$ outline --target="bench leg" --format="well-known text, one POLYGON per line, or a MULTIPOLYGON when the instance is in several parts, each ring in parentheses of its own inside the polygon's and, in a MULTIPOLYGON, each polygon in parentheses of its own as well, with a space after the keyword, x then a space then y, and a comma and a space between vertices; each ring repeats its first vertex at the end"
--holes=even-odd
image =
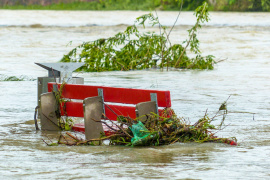
POLYGON ((53 93, 52 92, 46 93, 45 93, 41 95, 40 100, 41 98, 40 104, 41 102, 40 112, 41 129, 44 130, 55 131, 60 129, 58 126, 58 120, 56 114, 57 106, 55 97, 53 93))
POLYGON ((156 109, 157 109, 156 106, 156 102, 154 101, 148 101, 150 102, 146 102, 138 103, 136 106, 136 113, 137 119, 139 116, 139 120, 143 122, 147 120, 147 117, 144 115, 148 115, 152 113, 152 112, 156 114, 157 114, 156 109))
POLYGON ((100 133, 104 133, 102 123, 95 121, 101 121, 101 119, 103 111, 102 97, 100 96, 96 96, 98 97, 93 97, 87 98, 83 101, 84 107, 84 116, 85 130, 85 134, 86 140, 98 138, 100 138, 100 133))

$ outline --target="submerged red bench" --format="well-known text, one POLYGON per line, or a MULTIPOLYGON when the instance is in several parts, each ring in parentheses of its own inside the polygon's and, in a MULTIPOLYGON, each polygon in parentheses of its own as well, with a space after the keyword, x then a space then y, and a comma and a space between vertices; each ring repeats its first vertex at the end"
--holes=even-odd
MULTIPOLYGON (((156 109, 167 108, 171 107, 170 91, 150 90, 141 89, 121 88, 101 86, 80 85, 74 84, 65 84, 62 93, 63 97, 71 100, 70 102, 66 102, 65 107, 65 113, 62 108, 61 114, 66 116, 77 117, 84 117, 84 105, 82 101, 90 97, 94 97, 101 96, 104 103, 103 104, 103 111, 107 118, 111 120, 117 120, 117 116, 119 115, 128 116, 132 118, 136 118, 139 114, 136 114, 136 109, 135 105, 139 103, 152 101, 156 101, 156 109), (117 114, 116 116, 111 110, 112 110, 117 114), (78 102, 79 99, 82 102, 78 102)), ((75 124, 72 130, 84 132, 85 130, 84 124, 75 124)), ((51 93, 56 85, 60 88, 61 84, 52 83, 48 83, 48 91, 51 93)), ((111 133, 107 129, 103 128, 106 135, 108 135, 111 133)))

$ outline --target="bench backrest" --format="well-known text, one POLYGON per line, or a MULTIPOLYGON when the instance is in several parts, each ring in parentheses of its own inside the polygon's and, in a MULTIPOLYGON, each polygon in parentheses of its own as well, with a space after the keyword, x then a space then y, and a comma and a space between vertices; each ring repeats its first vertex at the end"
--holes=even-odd
MULTIPOLYGON (((63 97, 68 99, 83 100, 86 98, 91 97, 100 96, 99 92, 101 89, 103 95, 104 103, 107 104, 108 105, 104 106, 105 110, 105 114, 109 120, 116 120, 117 116, 109 109, 111 109, 118 115, 128 116, 132 118, 136 118, 135 105, 139 103, 144 102, 151 101, 151 93, 155 93, 157 98, 157 104, 159 108, 171 107, 170 91, 151 90, 137 89, 125 88, 121 88, 101 86, 80 85, 74 84, 65 84, 62 94, 63 97), (114 103, 112 104, 108 104, 106 103, 114 103)), ((75 102, 71 101, 66 103, 65 107, 66 115, 73 117, 84 117, 83 106, 83 102, 75 102)), ((52 92, 54 88, 53 87, 57 83, 48 83, 48 91, 52 92)), ((58 88, 60 88, 61 84, 57 84, 58 88)), ((64 113, 62 109, 62 116, 64 113)))

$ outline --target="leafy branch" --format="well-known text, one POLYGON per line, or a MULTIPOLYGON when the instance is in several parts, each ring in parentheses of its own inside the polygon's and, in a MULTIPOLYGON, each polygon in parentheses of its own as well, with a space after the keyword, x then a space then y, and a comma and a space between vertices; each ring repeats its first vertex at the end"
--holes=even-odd
POLYGON ((202 6, 200 6, 195 10, 195 14, 197 18, 196 24, 190 29, 188 30, 189 34, 189 40, 188 40, 184 49, 176 62, 174 67, 177 67, 181 59, 189 45, 190 45, 191 48, 190 49, 191 51, 197 54, 200 53, 199 46, 199 41, 197 38, 197 33, 196 35, 197 30, 201 28, 201 23, 208 22, 209 20, 208 5, 205 1, 202 6))

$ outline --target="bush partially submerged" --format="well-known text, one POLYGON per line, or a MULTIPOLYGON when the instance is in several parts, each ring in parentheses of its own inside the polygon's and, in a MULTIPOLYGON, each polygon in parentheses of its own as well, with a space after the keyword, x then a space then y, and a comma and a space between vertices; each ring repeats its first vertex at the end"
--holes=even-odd
POLYGON ((90 72, 95 71, 132 70, 136 69, 157 68, 171 68, 169 67, 188 69, 213 69, 214 60, 214 56, 210 55, 203 57, 200 55, 199 44, 196 33, 201 27, 202 23, 208 22, 209 18, 208 9, 208 4, 206 3, 196 9, 195 14, 197 19, 196 23, 192 28, 188 30, 189 36, 187 40, 181 44, 171 44, 169 37, 172 28, 168 33, 166 27, 161 25, 158 18, 151 13, 138 17, 134 25, 128 26, 126 30, 117 34, 113 37, 106 39, 100 39, 90 42, 86 42, 75 48, 61 59, 62 62, 84 62, 87 64, 79 70, 81 70, 90 72), (146 22, 147 22, 152 26, 158 25, 160 29, 160 33, 149 32, 145 33, 139 32, 138 28, 139 24, 145 28, 146 22), (190 45, 190 51, 196 54, 195 58, 188 57, 186 51, 190 45))

